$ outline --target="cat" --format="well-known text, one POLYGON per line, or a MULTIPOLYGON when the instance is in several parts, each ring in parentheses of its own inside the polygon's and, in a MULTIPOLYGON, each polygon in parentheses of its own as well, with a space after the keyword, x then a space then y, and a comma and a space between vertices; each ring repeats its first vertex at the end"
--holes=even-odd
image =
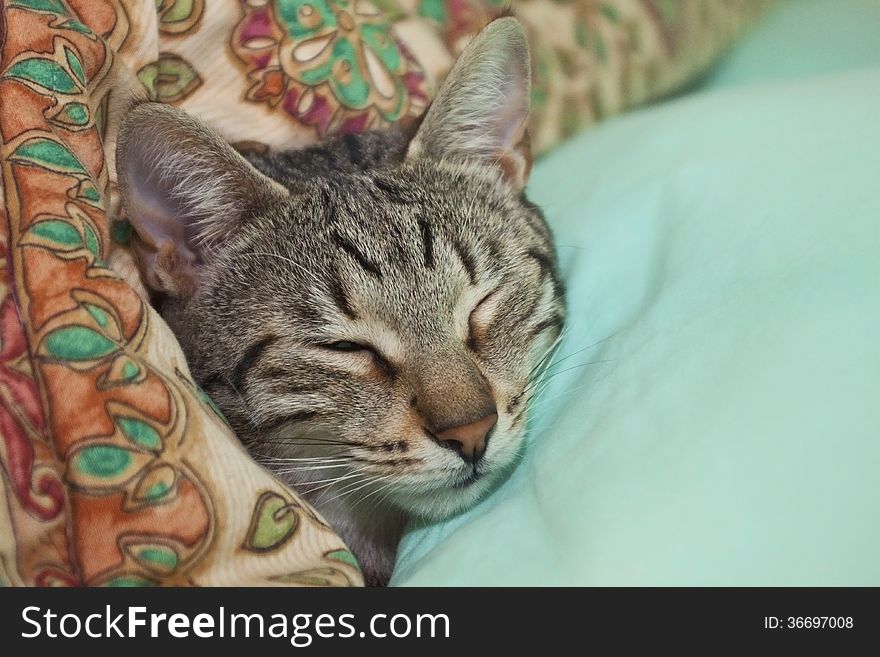
POLYGON ((529 50, 523 29, 513 17, 490 22, 466 47, 418 124, 341 137, 312 147, 273 154, 242 156, 202 123, 176 108, 152 103, 136 104, 121 123, 117 151, 118 181, 125 211, 134 228, 132 243, 145 281, 155 293, 157 308, 176 335, 197 381, 213 397, 250 453, 314 505, 357 556, 368 584, 382 585, 390 578, 402 529, 410 516, 438 520, 473 505, 504 477, 522 449, 526 414, 537 370, 559 339, 565 320, 565 298, 551 234, 540 210, 523 194, 531 163, 526 126, 530 92, 529 50))

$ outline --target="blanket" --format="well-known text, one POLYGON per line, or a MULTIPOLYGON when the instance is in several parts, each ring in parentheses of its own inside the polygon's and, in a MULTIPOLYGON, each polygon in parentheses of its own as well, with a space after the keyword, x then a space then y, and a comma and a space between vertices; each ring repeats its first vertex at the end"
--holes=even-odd
POLYGON ((245 585, 362 585, 356 560, 317 513, 247 456, 217 408, 193 380, 174 337, 149 304, 126 244, 131 228, 118 214, 113 158, 119 113, 134 95, 177 104, 205 120, 242 148, 270 149, 303 145, 336 135, 378 128, 418 116, 464 43, 491 18, 512 10, 525 24, 532 42, 534 79, 531 133, 539 153, 591 122, 671 92, 701 73, 766 3, 761 0, 662 1, 525 0, 512 6, 491 0, 3 0, 0 21, 0 409, 0 584, 50 586, 245 585))

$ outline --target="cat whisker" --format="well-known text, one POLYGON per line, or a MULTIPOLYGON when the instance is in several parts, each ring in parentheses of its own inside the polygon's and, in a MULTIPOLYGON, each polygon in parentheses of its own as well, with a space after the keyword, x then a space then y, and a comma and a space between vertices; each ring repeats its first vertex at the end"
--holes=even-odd
POLYGON ((358 482, 353 483, 345 490, 340 492, 340 493, 336 500, 342 500, 353 495, 358 492, 380 481, 385 481, 387 477, 372 476, 358 482))
POLYGON ((566 360, 587 350, 591 349, 608 340, 616 336, 622 329, 618 329, 607 336, 572 352, 567 354, 551 364, 549 368, 555 367, 566 360))
POLYGON ((291 468, 322 467, 341 467, 350 463, 351 459, 333 459, 312 461, 300 462, 283 459, 274 460, 266 459, 256 459, 258 463, 276 468, 282 468, 287 467, 291 468))
POLYGON ((320 484, 300 491, 302 495, 308 495, 320 490, 351 479, 363 476, 361 472, 353 472, 348 474, 337 477, 325 479, 326 480, 311 481, 304 484, 304 486, 312 486, 312 484, 320 484))
POLYGON ((247 412, 248 405, 244 397, 232 382, 226 376, 222 376, 221 379, 238 397, 244 409, 244 416, 246 420, 254 429, 259 430, 259 427, 255 420, 249 412, 247 412))
POLYGON ((528 382, 525 389, 533 389, 555 377, 571 370, 590 365, 617 361, 620 358, 612 358, 610 359, 599 359, 582 363, 560 370, 552 371, 548 368, 544 370, 528 382))
POLYGON ((362 441, 355 441, 333 436, 319 435, 314 435, 316 429, 307 427, 306 428, 298 427, 295 430, 286 434, 277 434, 268 439, 278 441, 287 441, 294 440, 307 441, 317 443, 346 445, 351 446, 361 446, 367 444, 362 441))
POLYGON ((272 472, 277 476, 289 474, 313 472, 322 470, 333 469, 338 469, 348 467, 343 464, 338 464, 336 465, 321 465, 299 466, 292 466, 284 468, 273 468, 272 472))
MULTIPOLYGON (((586 388, 590 384, 583 384, 563 391, 557 394, 552 397, 539 400, 547 403, 561 399, 572 393, 586 388)), ((534 406, 531 416, 532 421, 539 421, 546 414, 534 413, 535 410, 542 410, 534 406)))
POLYGON ((305 274, 309 279, 313 278, 313 274, 304 268, 303 266, 289 258, 280 254, 270 252, 254 251, 246 252, 240 255, 251 256, 257 256, 272 257, 284 261, 284 262, 293 266, 305 274))
POLYGON ((355 447, 363 447, 368 444, 362 442, 346 441, 317 438, 310 438, 306 436, 298 436, 287 438, 275 438, 265 439, 260 442, 265 444, 280 445, 291 445, 300 446, 307 445, 330 446, 355 447))
POLYGON ((564 327, 560 334, 548 348, 545 353, 532 368, 529 373, 528 378, 531 379, 537 375, 539 375, 550 366, 550 361, 555 351, 561 343, 566 334, 566 330, 564 327))
POLYGON ((288 463, 292 462, 315 463, 344 462, 352 460, 351 458, 346 456, 332 457, 283 457, 254 453, 255 460, 277 463, 288 463))
POLYGON ((602 359, 586 362, 571 366, 559 371, 547 373, 549 374, 542 378, 542 383, 546 383, 558 376, 570 371, 584 367, 594 365, 613 362, 617 362, 619 358, 613 358, 611 359, 602 359))
POLYGON ((379 481, 383 481, 392 477, 392 475, 372 475, 363 473, 359 473, 362 478, 358 481, 352 482, 338 491, 334 496, 324 501, 324 495, 321 496, 321 502, 325 503, 337 502, 342 500, 361 489, 379 481))
POLYGON ((590 365, 616 361, 617 359, 605 359, 579 364, 558 372, 546 374, 528 383, 519 395, 526 396, 526 400, 522 410, 511 420, 513 424, 517 423, 522 415, 526 412, 530 412, 536 400, 540 398, 543 393, 555 377, 569 371, 590 365))
POLYGON ((382 497, 376 500, 376 506, 380 506, 387 497, 387 493, 392 490, 396 482, 392 481, 368 493, 361 498, 353 502, 354 506, 362 505, 369 499, 375 495, 381 493, 382 497))

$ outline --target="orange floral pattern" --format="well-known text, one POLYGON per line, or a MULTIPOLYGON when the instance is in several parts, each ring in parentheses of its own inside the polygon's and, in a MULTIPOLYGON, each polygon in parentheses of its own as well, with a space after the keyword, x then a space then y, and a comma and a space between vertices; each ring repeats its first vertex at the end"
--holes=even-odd
POLYGON ((112 240, 104 204, 111 178, 103 151, 110 94, 115 92, 114 52, 107 45, 115 28, 130 24, 120 5, 109 2, 76 3, 71 0, 11 0, 4 8, 2 61, 0 65, 0 129, 4 219, 0 242, 0 423, 3 500, 0 516, 0 580, 5 584, 110 586, 212 584, 356 585, 362 582, 355 560, 320 518, 246 457, 216 409, 192 381, 172 335, 143 298, 108 263, 112 240))

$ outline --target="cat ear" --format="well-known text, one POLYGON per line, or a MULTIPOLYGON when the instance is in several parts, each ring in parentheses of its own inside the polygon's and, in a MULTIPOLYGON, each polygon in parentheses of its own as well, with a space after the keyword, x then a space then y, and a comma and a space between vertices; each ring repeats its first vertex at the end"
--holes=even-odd
POLYGON ((409 159, 425 156, 438 159, 461 159, 481 162, 499 168, 506 179, 517 189, 524 187, 531 165, 531 156, 526 128, 530 95, 530 66, 528 45, 522 26, 515 18, 505 17, 493 21, 468 44, 440 88, 407 152, 409 159))
POLYGON ((183 297, 192 295, 197 290, 200 267, 209 252, 235 231, 243 221, 268 205, 280 201, 288 195, 282 186, 260 173, 215 132, 180 109, 154 103, 144 103, 131 110, 122 121, 117 142, 116 162, 120 192, 127 217, 134 229, 131 244, 137 255, 142 273, 148 285, 155 290, 183 297))

